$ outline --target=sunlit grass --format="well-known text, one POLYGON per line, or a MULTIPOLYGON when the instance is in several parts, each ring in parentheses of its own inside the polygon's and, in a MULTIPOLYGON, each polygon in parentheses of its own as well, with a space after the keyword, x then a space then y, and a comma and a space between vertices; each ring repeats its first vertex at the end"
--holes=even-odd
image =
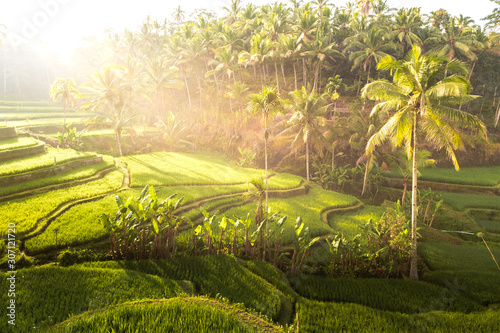
POLYGON ((338 233, 342 233, 348 239, 355 236, 362 231, 361 226, 367 223, 370 218, 375 220, 379 219, 386 210, 386 207, 374 206, 364 206, 364 207, 353 212, 345 213, 333 214, 330 216, 328 221, 333 230, 338 233))
MULTIPOLYGON (((107 234, 100 221, 100 214, 109 214, 113 217, 118 209, 115 198, 117 194, 112 194, 100 200, 81 204, 71 208, 53 221, 47 229, 41 234, 27 241, 26 246, 29 251, 39 252, 47 250, 55 247, 55 237, 54 230, 58 228, 58 246, 73 246, 93 241, 101 238, 107 234)), ((192 203, 196 200, 220 195, 231 194, 244 191, 245 187, 241 185, 233 186, 177 186, 156 188, 158 197, 160 201, 164 200, 171 195, 176 194, 173 200, 178 200, 182 197, 184 198, 182 202, 185 205, 192 203)), ((131 189, 117 193, 126 201, 129 197, 138 198, 143 189, 131 189)), ((178 215, 190 217, 200 213, 197 207, 187 212, 178 215)), ((237 200, 242 197, 238 196, 231 200, 237 200)))
MULTIPOLYGON (((335 232, 331 227, 321 221, 321 212, 327 208, 344 207, 356 204, 358 201, 355 197, 321 189, 316 188, 312 188, 307 195, 303 195, 285 199, 277 199, 273 198, 269 199, 269 206, 271 209, 271 213, 280 212, 288 217, 284 225, 283 242, 292 242, 296 219, 300 216, 307 227, 309 227, 311 234, 317 236, 335 232)), ((239 207, 230 209, 223 214, 229 217, 236 216, 243 218, 249 213, 254 220, 257 203, 251 203, 239 207)), ((254 222, 251 227, 252 232, 256 228, 254 222)))
MULTIPOLYGON (((423 168, 418 171, 422 174, 418 179, 429 181, 460 184, 467 185, 494 186, 498 185, 500 182, 500 166, 493 166, 489 167, 476 167, 460 168, 459 172, 452 168, 423 168)), ((398 172, 388 172, 384 174, 394 177, 401 177, 398 172)))
MULTIPOLYGON (((11 223, 15 223, 17 233, 25 232, 36 226, 37 221, 45 217, 63 204, 69 201, 92 197, 118 189, 122 185, 123 175, 120 171, 113 171, 101 179, 76 186, 52 191, 45 193, 0 204, 0 210, 2 213, 2 219, 11 223)), ((7 230, 7 222, 0 224, 0 233, 5 233, 7 230)), ((85 221, 80 222, 85 224, 85 221)))
MULTIPOLYGON (((7 121, 26 121, 26 119, 36 119, 55 118, 60 117, 63 121, 64 117, 64 111, 63 113, 60 108, 58 111, 46 112, 42 111, 38 112, 28 111, 30 112, 22 112, 18 111, 5 113, 0 111, 0 122, 7 121)), ((81 118, 82 114, 74 111, 70 111, 66 113, 66 118, 68 118, 68 122, 72 120, 70 118, 81 118)))
MULTIPOLYGON (((0 125, 6 123, 7 125, 22 128, 39 125, 59 125, 64 119, 62 115, 61 117, 55 118, 49 117, 51 118, 29 119, 19 120, 9 121, 11 120, 5 121, 0 121, 0 125)), ((74 124, 82 122, 89 117, 83 117, 79 114, 78 116, 72 117, 71 120, 74 124)))
POLYGON ((17 138, 0 141, 0 152, 8 150, 21 148, 35 146, 39 144, 41 144, 41 142, 33 138, 29 137, 19 137, 17 138))
POLYGON ((0 196, 5 196, 46 186, 60 184, 93 176, 98 172, 114 164, 113 158, 110 156, 103 156, 103 162, 88 166, 83 166, 65 173, 43 178, 11 185, 0 188, 0 196))
MULTIPOLYGON (((158 185, 170 185, 211 184, 230 184, 243 183, 260 176, 264 173, 263 170, 247 168, 243 168, 235 165, 230 165, 224 158, 219 155, 185 154, 181 153, 152 153, 152 154, 123 157, 122 159, 128 166, 131 173, 132 181, 132 186, 158 185)), ((285 181, 284 178, 279 181, 285 181)))
POLYGON ((57 164, 59 164, 73 160, 94 157, 98 156, 95 153, 79 152, 72 149, 52 148, 49 147, 46 153, 0 163, 0 176, 13 175, 13 174, 29 172, 35 170, 52 166, 54 165, 54 157, 57 164))

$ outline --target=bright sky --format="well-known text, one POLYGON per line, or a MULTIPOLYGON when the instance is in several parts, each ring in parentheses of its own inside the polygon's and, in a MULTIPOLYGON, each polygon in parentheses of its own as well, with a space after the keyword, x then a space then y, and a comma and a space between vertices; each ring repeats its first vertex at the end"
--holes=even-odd
MULTIPOLYGON (((188 14, 199 8, 203 8, 215 11, 219 16, 225 12, 221 9, 230 4, 230 0, 143 0, 139 1, 126 0, 4 0, 0 2, 0 23, 7 25, 9 38, 16 43, 32 43, 52 49, 67 59, 75 47, 80 44, 82 38, 95 35, 100 36, 105 29, 111 28, 115 31, 120 32, 127 28, 134 30, 138 28, 149 14, 152 18, 161 21, 166 18, 170 19, 174 9, 178 6, 188 14)), ((421 7, 423 13, 429 13, 443 7, 452 15, 462 14, 474 19, 476 24, 485 25, 480 19, 490 14, 496 5, 488 0, 461 1, 453 0, 388 0, 388 4, 392 7, 421 7)), ((250 2, 259 5, 276 2, 273 0, 243 0, 244 5, 250 2)), ((337 6, 344 6, 347 0, 329 0, 337 6)), ((283 0, 284 3, 289 4, 288 0, 283 0)))

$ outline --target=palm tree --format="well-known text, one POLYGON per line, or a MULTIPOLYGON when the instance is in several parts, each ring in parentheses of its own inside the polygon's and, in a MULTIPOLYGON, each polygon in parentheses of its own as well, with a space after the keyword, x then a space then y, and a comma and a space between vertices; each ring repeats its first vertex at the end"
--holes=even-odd
POLYGON ((302 90, 296 90, 289 93, 293 100, 292 105, 293 114, 288 121, 289 127, 279 134, 285 134, 291 132, 297 133, 292 144, 292 149, 296 150, 301 139, 305 145, 306 157, 306 179, 309 180, 310 176, 309 168, 310 152, 310 147, 311 143, 316 143, 320 149, 318 150, 321 154, 324 146, 326 146, 326 140, 320 130, 320 126, 324 126, 326 122, 325 115, 329 106, 326 101, 326 94, 318 94, 309 88, 302 87, 302 90))
POLYGON ((180 4, 178 7, 174 9, 174 14, 173 12, 172 17, 175 21, 178 26, 180 26, 184 19, 185 13, 181 8, 180 4))
POLYGON ((297 56, 298 45, 296 37, 290 34, 287 35, 283 34, 280 37, 281 48, 283 51, 283 55, 284 59, 290 59, 292 63, 294 74, 294 89, 296 90, 298 89, 297 84, 297 74, 296 70, 295 59, 297 56))
POLYGON ((438 53, 445 56, 450 60, 454 59, 457 54, 467 58, 472 61, 476 60, 477 58, 471 48, 475 45, 474 36, 472 33, 463 33, 457 23, 455 18, 452 18, 448 24, 444 25, 444 30, 442 34, 437 34, 434 36, 428 38, 424 43, 435 43, 436 46, 430 50, 430 53, 438 53))
POLYGON ((177 78, 178 67, 168 66, 168 59, 164 56, 153 55, 153 56, 145 58, 146 60, 145 72, 148 78, 147 83, 149 87, 145 92, 154 96, 154 100, 157 108, 157 116, 161 118, 166 115, 164 110, 165 104, 164 93, 165 89, 180 89, 184 86, 178 77, 177 78))
POLYGON ((50 88, 50 95, 51 101, 57 101, 60 97, 62 103, 64 115, 64 124, 66 124, 66 114, 68 105, 74 107, 76 103, 75 96, 78 96, 79 93, 76 85, 73 79, 67 78, 69 79, 58 78, 52 85, 50 88))
POLYGON ((322 88, 319 87, 320 83, 319 83, 322 67, 322 65, 325 60, 330 60, 335 61, 335 57, 340 58, 344 58, 344 55, 335 49, 335 45, 329 42, 329 37, 324 37, 318 36, 309 46, 309 50, 303 53, 304 55, 311 58, 316 60, 316 66, 313 86, 313 90, 318 91, 322 88))
POLYGON ((493 9, 493 12, 489 15, 482 19, 482 20, 486 20, 488 21, 486 24, 485 28, 489 28, 493 30, 497 28, 500 24, 500 0, 489 0, 497 4, 499 7, 493 9))
POLYGON ((414 45, 422 45, 422 41, 416 33, 420 29, 423 24, 422 18, 420 12, 420 8, 412 8, 410 9, 402 8, 395 14, 393 26, 393 30, 391 34, 393 38, 397 38, 403 47, 403 53, 406 54, 409 49, 414 45))
POLYGON ((231 4, 229 8, 227 7, 223 7, 223 11, 224 10, 229 14, 226 18, 226 23, 229 25, 233 24, 236 20, 239 12, 240 12, 241 8, 241 0, 231 0, 231 4))
POLYGON ((134 76, 124 67, 110 66, 106 66, 102 72, 96 72, 90 77, 91 81, 82 85, 82 88, 89 90, 89 94, 82 94, 78 97, 88 100, 84 104, 79 107, 85 112, 91 112, 95 113, 94 121, 108 123, 113 125, 118 146, 119 155, 122 156, 121 133, 123 129, 136 115, 135 105, 137 102, 138 93, 135 89, 137 82, 131 82, 130 75, 134 81, 134 76))
POLYGON ((232 86, 231 90, 226 93, 225 96, 227 96, 230 100, 230 107, 232 112, 232 102, 234 99, 237 109, 237 111, 240 111, 241 107, 242 101, 246 95, 249 89, 247 85, 244 83, 240 81, 236 81, 232 86))
POLYGON ((362 32, 361 40, 356 36, 346 38, 345 42, 348 44, 345 51, 355 51, 349 54, 349 60, 354 62, 351 71, 353 71, 359 67, 363 67, 363 71, 367 72, 367 83, 369 83, 371 68, 375 65, 382 59, 388 56, 387 52, 396 51, 396 45, 386 38, 386 32, 384 29, 377 27, 372 27, 363 33, 362 32))
POLYGON ((371 154, 377 145, 389 138, 393 138, 399 147, 404 141, 408 155, 412 157, 412 209, 411 213, 412 233, 412 241, 410 279, 418 279, 417 262, 417 154, 420 135, 418 129, 422 132, 425 140, 438 148, 445 148, 457 171, 459 167, 454 151, 463 145, 458 132, 452 126, 452 122, 471 128, 485 134, 486 129, 483 123, 476 117, 468 113, 456 109, 452 106, 476 98, 469 94, 470 84, 466 78, 467 71, 466 66, 460 62, 455 60, 447 62, 446 58, 436 55, 424 56, 420 48, 415 45, 402 61, 395 61, 389 57, 382 60, 378 65, 378 69, 389 70, 393 76, 393 83, 381 79, 366 85, 363 89, 363 96, 381 102, 373 108, 372 115, 381 110, 390 111, 396 111, 383 127, 371 137, 366 146, 367 153, 371 154), (445 72, 454 74, 445 78, 445 72))
POLYGON ((266 211, 267 213, 268 201, 267 183, 268 169, 268 159, 267 144, 269 135, 268 126, 268 119, 270 115, 278 111, 282 103, 282 102, 278 94, 273 87, 265 86, 260 93, 250 95, 252 96, 247 106, 248 110, 253 113, 262 113, 264 121, 265 133, 264 131, 265 144, 264 148, 265 160, 265 173, 266 201, 266 211))

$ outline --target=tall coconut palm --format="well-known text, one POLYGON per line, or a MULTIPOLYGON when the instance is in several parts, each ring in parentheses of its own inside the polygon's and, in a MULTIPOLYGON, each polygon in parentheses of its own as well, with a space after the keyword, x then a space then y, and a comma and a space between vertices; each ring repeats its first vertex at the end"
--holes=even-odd
POLYGON ((269 133, 268 126, 268 120, 270 115, 279 111, 282 104, 280 97, 276 91, 273 87, 265 86, 260 93, 250 95, 252 96, 247 106, 248 110, 253 113, 262 113, 264 121, 264 134, 265 144, 264 148, 265 162, 265 172, 266 200, 266 211, 267 213, 268 201, 267 185, 268 165, 268 152, 267 150, 269 133))
POLYGON ((391 37, 395 38, 402 44, 404 55, 414 45, 422 45, 422 42, 420 38, 417 34, 418 31, 423 25, 422 17, 420 13, 420 8, 410 8, 412 9, 401 8, 395 15, 392 30, 391 37))
POLYGON ((64 114, 64 124, 66 124, 66 115, 68 106, 74 107, 76 103, 75 97, 79 94, 77 87, 73 79, 67 78, 69 79, 58 78, 52 85, 50 88, 50 95, 51 101, 57 101, 60 97, 62 105, 64 114))
POLYGON ((318 36, 309 46, 309 50, 303 53, 304 55, 312 59, 316 60, 316 66, 313 84, 313 90, 317 91, 321 91, 320 82, 320 77, 322 69, 322 66, 325 60, 335 61, 335 58, 344 58, 343 54, 335 49, 334 43, 330 43, 328 37, 324 37, 318 36))
POLYGON ((122 156, 121 134, 123 129, 137 114, 135 106, 137 102, 138 93, 135 88, 137 84, 127 79, 128 73, 125 67, 108 66, 101 72, 96 72, 90 77, 91 81, 83 84, 82 88, 89 90, 91 92, 79 96, 87 101, 79 107, 85 112, 93 112, 95 115, 94 119, 99 122, 112 124, 114 129, 120 156, 122 156))
POLYGON ((424 56, 419 47, 414 46, 402 61, 395 61, 388 57, 379 62, 378 69, 389 70, 393 77, 393 83, 383 80, 379 80, 366 85, 363 89, 363 96, 381 102, 373 108, 372 114, 376 114, 379 110, 396 111, 383 127, 371 137, 366 146, 367 153, 371 154, 375 148, 389 138, 393 138, 398 146, 404 143, 408 153, 412 158, 412 207, 411 211, 412 239, 410 279, 418 279, 417 262, 417 154, 420 138, 439 148, 445 148, 458 171, 459 166, 454 151, 463 145, 458 132, 451 124, 456 123, 471 128, 485 134, 486 129, 483 123, 476 117, 468 113, 454 109, 454 105, 474 99, 476 97, 469 95, 470 85, 466 77, 467 69, 465 65, 456 60, 448 61, 445 57, 436 55, 424 56), (445 78, 445 72, 452 75, 445 78))
POLYGON ((425 43, 434 43, 435 47, 430 50, 431 53, 438 53, 445 56, 450 60, 454 59, 458 55, 462 56, 472 61, 476 60, 478 58, 472 50, 472 48, 475 44, 474 35, 471 33, 463 33, 458 24, 456 19, 452 18, 448 24, 444 25, 444 30, 442 34, 437 34, 426 39, 425 43))
POLYGON ((178 67, 168 66, 168 59, 164 56, 153 55, 150 57, 146 57, 146 62, 145 71, 147 78, 147 83, 148 87, 146 91, 149 95, 153 96, 154 103, 157 109, 157 116, 161 118, 166 116, 165 109, 165 89, 181 89, 184 85, 177 76, 178 67))
POLYGON ((367 83, 369 82, 371 69, 382 59, 388 56, 388 53, 396 51, 396 45, 386 37, 386 32, 383 28, 377 27, 371 27, 361 35, 362 41, 359 40, 358 36, 348 37, 345 41, 347 44, 346 51, 353 51, 349 56, 349 60, 353 62, 352 71, 360 67, 367 73, 367 83))
POLYGON ((325 125, 326 121, 324 117, 329 106, 326 100, 326 94, 319 94, 309 88, 302 87, 302 90, 296 90, 289 93, 293 100, 291 106, 293 113, 288 122, 290 126, 279 134, 285 134, 291 132, 297 133, 292 144, 292 149, 295 150, 299 145, 300 140, 305 144, 306 162, 306 179, 309 180, 310 176, 309 168, 310 152, 311 144, 314 143, 319 147, 320 154, 326 145, 326 140, 321 132, 320 127, 325 125))

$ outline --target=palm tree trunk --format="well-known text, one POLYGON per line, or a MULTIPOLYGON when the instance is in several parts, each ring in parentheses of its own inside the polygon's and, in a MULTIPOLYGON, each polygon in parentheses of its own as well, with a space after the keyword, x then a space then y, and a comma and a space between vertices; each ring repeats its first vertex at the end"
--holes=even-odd
POLYGON ((331 169, 333 172, 335 165, 335 142, 332 146, 332 156, 331 165, 331 169))
MULTIPOLYGON (((410 275, 410 279, 418 280, 418 264, 417 241, 417 180, 418 176, 417 171, 417 130, 418 114, 415 110, 414 115, 414 120, 412 138, 412 197, 412 203, 411 220, 412 226, 411 249, 410 275)), ((424 93, 422 92, 420 109, 423 113, 425 100, 424 99, 424 93)))
MULTIPOLYGON (((267 182, 268 174, 268 161, 267 150, 268 130, 268 119, 267 112, 264 113, 265 131, 265 176, 264 180, 265 188, 265 214, 269 213, 268 212, 268 180, 267 182)), ((266 236, 268 239, 269 233, 269 221, 270 220, 266 219, 266 236)))
POLYGON ((187 92, 190 109, 192 106, 190 92, 189 87, 187 82, 187 78, 186 75, 184 75, 184 79, 187 92))
POLYGON ((274 62, 275 68, 275 72, 276 82, 278 94, 280 92, 279 81, 279 75, 278 70, 277 63, 276 61, 274 62))
POLYGON ((67 108, 66 101, 62 101, 63 103, 64 120, 64 124, 66 124, 66 118, 67 108))
POLYGON ((404 211, 405 208, 405 203, 407 191, 407 181, 405 178, 404 185, 403 193, 402 197, 401 206, 404 211))
POLYGON ((368 176, 370 168, 371 156, 369 156, 368 159, 367 163, 366 163, 364 176, 363 185, 361 196, 364 196, 364 192, 365 193, 368 180, 368 176))
POLYGON ((200 109, 202 108, 202 91, 200 79, 198 74, 196 71, 196 77, 199 91, 199 95, 200 109))
POLYGON ((303 67, 303 86, 305 87, 306 85, 307 71, 306 69, 305 58, 302 59, 303 67))
POLYGON ((119 128, 115 130, 116 137, 118 146, 118 148, 120 156, 123 156, 122 152, 121 141, 121 128, 119 128))
POLYGON ((470 80, 472 75, 477 61, 475 59, 472 64, 471 71, 470 69, 468 80, 469 78, 469 82, 470 80))
POLYGON ((315 74, 313 88, 314 91, 318 91, 317 87, 319 78, 319 71, 320 63, 318 60, 318 65, 317 63, 315 74))
POLYGON ((282 61, 281 66, 282 72, 285 88, 287 85, 286 77, 285 75, 284 64, 282 61))
POLYGON ((295 90, 299 89, 297 87, 297 76, 295 63, 293 62, 294 77, 295 89, 295 90))
POLYGON ((309 180, 309 142, 307 138, 305 143, 306 145, 306 178, 308 182, 309 180))

